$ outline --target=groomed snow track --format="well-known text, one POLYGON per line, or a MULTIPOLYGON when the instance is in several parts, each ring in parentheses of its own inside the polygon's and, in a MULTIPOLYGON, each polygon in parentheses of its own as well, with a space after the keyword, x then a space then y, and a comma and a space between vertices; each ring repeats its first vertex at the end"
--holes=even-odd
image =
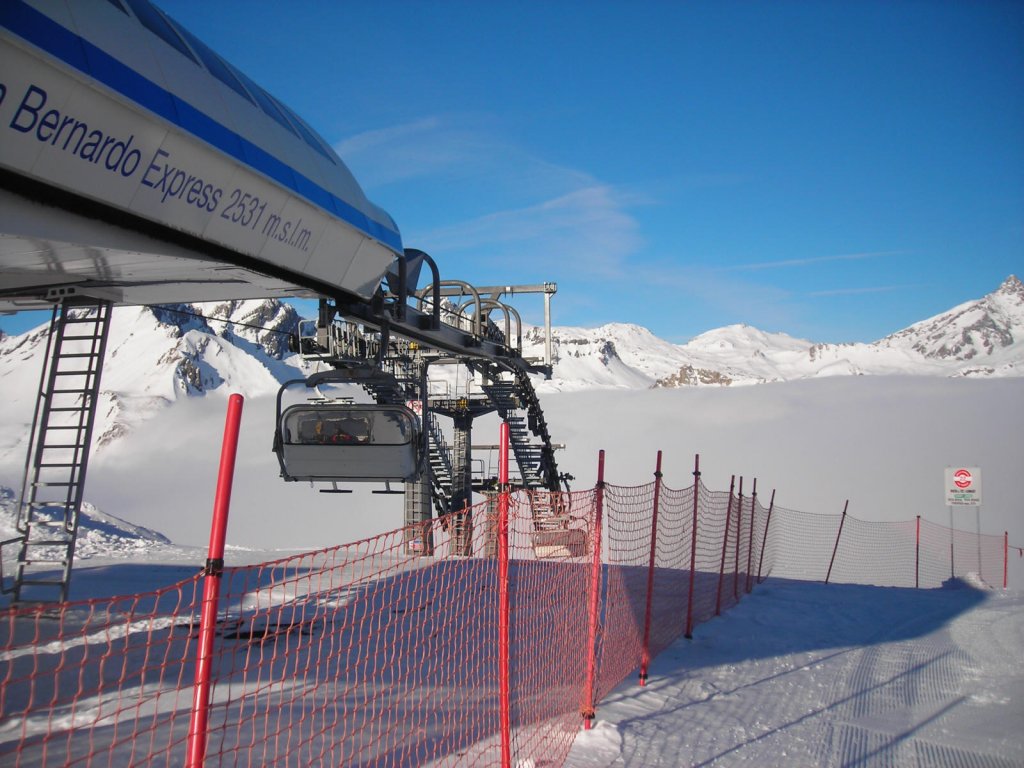
POLYGON ((700 626, 691 641, 679 641, 654 660, 647 687, 641 694, 631 680, 603 702, 595 731, 581 736, 567 764, 568 768, 603 766, 804 766, 876 768, 1007 768, 1024 765, 1024 673, 1019 660, 1024 641, 1024 596, 954 583, 942 589, 924 590, 816 583, 771 579, 725 616, 700 626))

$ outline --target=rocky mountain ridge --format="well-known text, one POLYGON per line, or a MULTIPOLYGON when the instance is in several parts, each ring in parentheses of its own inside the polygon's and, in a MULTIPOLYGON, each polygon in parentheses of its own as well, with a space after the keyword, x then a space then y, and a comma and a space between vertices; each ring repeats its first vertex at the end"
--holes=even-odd
MULTIPOLYGON (((551 380, 534 379, 539 392, 613 388, 633 389, 746 385, 832 376, 896 374, 953 377, 1012 377, 1024 375, 1024 285, 1012 275, 993 294, 961 305, 870 344, 822 344, 739 324, 711 330, 682 345, 665 341, 639 325, 615 323, 591 329, 564 327, 553 328, 554 371, 551 380)), ((309 365, 288 350, 288 335, 295 332, 300 318, 292 307, 272 299, 154 307, 122 307, 115 309, 102 381, 102 397, 95 430, 100 450, 182 397, 226 396, 234 391, 247 396, 275 394, 281 382, 309 374, 309 365)), ((5 395, 0 408, 0 460, 24 456, 24 440, 32 418, 47 333, 45 325, 24 334, 0 338, 0 377, 5 395)), ((528 328, 524 334, 524 356, 541 358, 544 344, 542 328, 528 328)))
MULTIPOLYGON (((640 326, 614 323, 591 329, 561 327, 553 329, 554 375, 550 381, 538 384, 541 391, 567 391, 597 387, 660 387, 745 385, 841 375, 918 375, 956 377, 1003 377, 1024 375, 1024 284, 1011 274, 996 291, 976 301, 968 302, 872 343, 838 344, 814 342, 738 324, 711 330, 680 346, 661 340, 640 326)), ((525 355, 539 355, 543 342, 543 330, 532 327, 524 337, 525 355)))
MULTIPOLYGON (((300 318, 293 307, 276 301, 253 300, 152 307, 117 307, 113 313, 101 383, 101 395, 95 428, 96 444, 100 449, 127 433, 159 411, 184 398, 211 394, 225 397, 233 391, 247 396, 276 393, 281 381, 305 375, 301 359, 288 351, 288 335, 295 332, 300 318)), ((5 395, 0 411, 0 460, 22 451, 33 413, 47 344, 48 323, 21 335, 0 338, 0 377, 5 395)))

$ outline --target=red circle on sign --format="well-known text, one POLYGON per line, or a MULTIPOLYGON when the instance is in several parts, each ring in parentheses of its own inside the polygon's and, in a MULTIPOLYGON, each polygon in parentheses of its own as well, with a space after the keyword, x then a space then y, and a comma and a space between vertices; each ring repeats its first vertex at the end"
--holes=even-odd
POLYGON ((972 482, 972 477, 970 472, 965 469, 959 469, 954 474, 954 482, 957 487, 962 489, 970 486, 972 482))

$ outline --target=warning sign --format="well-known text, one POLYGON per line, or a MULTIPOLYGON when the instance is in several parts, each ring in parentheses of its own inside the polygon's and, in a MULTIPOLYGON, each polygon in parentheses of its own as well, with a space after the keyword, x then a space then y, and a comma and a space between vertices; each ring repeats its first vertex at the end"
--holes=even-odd
POLYGON ((980 506, 982 502, 981 475, 980 467, 946 467, 945 472, 945 493, 947 506, 980 506))

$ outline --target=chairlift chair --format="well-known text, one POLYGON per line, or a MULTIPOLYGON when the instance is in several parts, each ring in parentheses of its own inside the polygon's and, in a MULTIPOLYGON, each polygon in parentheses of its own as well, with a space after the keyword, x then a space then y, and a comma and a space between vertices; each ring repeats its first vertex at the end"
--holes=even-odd
POLYGON ((533 528, 530 535, 532 546, 537 559, 556 559, 577 558, 586 555, 588 550, 588 535, 585 529, 571 526, 577 518, 571 514, 571 496, 559 492, 536 491, 530 494, 533 528))
MULTIPOLYGON (((292 405, 282 411, 279 393, 274 448, 279 460, 282 476, 286 481, 371 482, 411 481, 421 474, 421 435, 418 417, 407 406, 394 404, 357 404, 347 401, 320 400, 292 405)), ((289 385, 300 382, 288 382, 282 388, 282 393, 289 385)))

